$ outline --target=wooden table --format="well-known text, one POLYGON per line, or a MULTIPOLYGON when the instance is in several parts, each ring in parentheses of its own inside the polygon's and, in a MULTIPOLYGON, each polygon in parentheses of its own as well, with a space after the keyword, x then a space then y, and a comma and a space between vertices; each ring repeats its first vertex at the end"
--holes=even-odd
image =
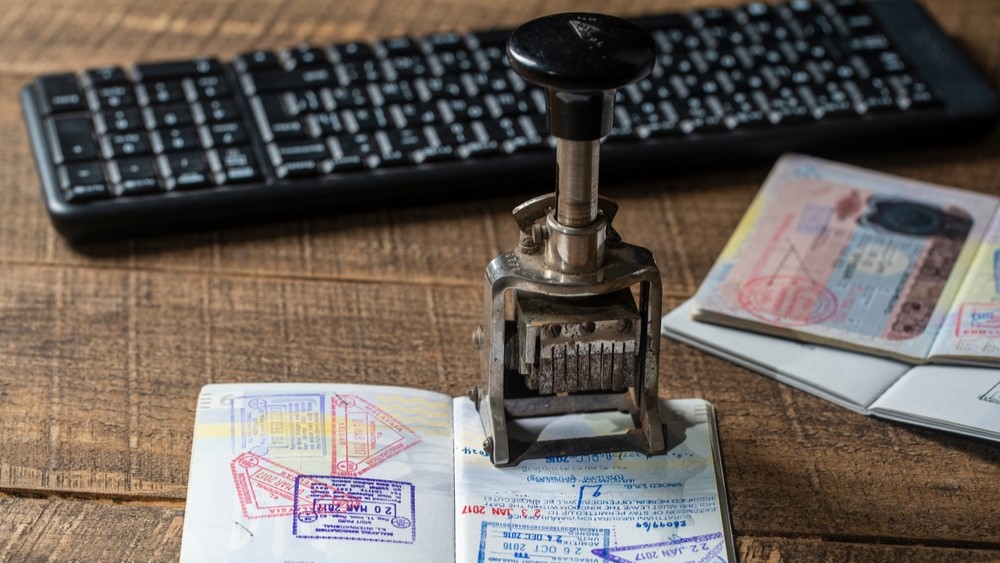
MULTIPOLYGON (((480 318, 484 264, 517 242, 510 211, 525 195, 407 209, 396 209, 73 248, 55 234, 46 216, 16 94, 37 73, 214 53, 227 58, 251 49, 514 24, 546 12, 590 9, 628 15, 721 3, 717 0, 598 2, 498 2, 494 0, 384 0, 377 2, 330 2, 320 11, 308 0, 176 0, 167 2, 4 0, 0 20, 0 560, 175 560, 179 553, 196 393, 211 382, 332 381, 414 386, 462 395, 479 376, 469 337, 480 318)), ((864 417, 684 346, 663 340, 660 392, 669 397, 701 396, 716 404, 734 529, 743 561, 824 560, 1000 561, 1000 446, 864 417)), ((627 241, 652 248, 663 271, 665 307, 674 307, 694 292, 766 174, 765 166, 676 176, 605 189, 622 204, 618 227, 627 241)), ((1000 135, 974 145, 851 156, 849 162, 915 178, 1000 195, 1000 135)), ((995 85, 1000 85, 1000 4, 993 0, 928 0, 930 9, 964 44, 995 85)))

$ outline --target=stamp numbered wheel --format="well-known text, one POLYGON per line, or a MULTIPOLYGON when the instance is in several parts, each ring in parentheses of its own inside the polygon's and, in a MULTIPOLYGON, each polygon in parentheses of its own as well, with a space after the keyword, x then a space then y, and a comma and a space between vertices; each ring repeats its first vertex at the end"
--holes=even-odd
POLYGON ((350 461, 342 461, 337 464, 338 470, 343 473, 353 473, 357 471, 358 467, 357 463, 350 461))

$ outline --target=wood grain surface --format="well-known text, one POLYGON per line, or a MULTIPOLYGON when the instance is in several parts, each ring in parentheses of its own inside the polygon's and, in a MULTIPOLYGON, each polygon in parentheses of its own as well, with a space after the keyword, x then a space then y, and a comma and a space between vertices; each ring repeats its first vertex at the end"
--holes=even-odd
MULTIPOLYGON (((4 0, 0 15, 0 355, 0 561, 73 560, 176 560, 179 550, 195 402, 199 387, 209 382, 326 381, 408 385, 459 396, 479 377, 468 337, 479 321, 484 264, 517 241, 510 209, 525 198, 515 194, 424 207, 394 208, 338 216, 73 247, 57 236, 47 221, 17 99, 19 87, 39 73, 214 53, 225 58, 252 49, 510 25, 547 12, 593 9, 628 15, 734 3, 730 0, 597 2, 497 2, 490 0, 393 0, 321 3, 304 0, 176 0, 171 2, 4 0)), ((994 444, 866 418, 679 344, 662 340, 660 393, 670 397, 702 396, 716 405, 732 519, 743 561, 1000 561, 1000 449, 994 444)), ((608 187, 602 191, 620 201, 618 228, 626 240, 652 248, 664 274, 665 307, 674 307, 694 292, 767 173, 766 165, 725 171, 706 171, 608 187)), ((848 155, 848 162, 910 177, 1000 195, 1000 136, 995 133, 982 142, 962 146, 848 155)), ((963 45, 994 85, 1000 85, 1000 4, 993 0, 933 0, 925 3, 947 30, 961 36, 963 45)))

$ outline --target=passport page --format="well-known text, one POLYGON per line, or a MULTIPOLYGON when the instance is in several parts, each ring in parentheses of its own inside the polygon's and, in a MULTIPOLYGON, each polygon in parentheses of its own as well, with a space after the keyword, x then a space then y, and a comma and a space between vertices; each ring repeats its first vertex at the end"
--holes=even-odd
POLYGON ((762 331, 781 336, 866 351, 918 364, 925 361, 970 263, 997 211, 998 199, 991 196, 937 186, 804 156, 792 155, 781 157, 696 295, 694 318, 762 331))
POLYGON ((416 389, 338 384, 211 384, 203 388, 198 400, 181 554, 181 562, 451 561, 454 557, 453 478, 451 397, 416 389))
MULTIPOLYGON (((633 452, 553 457, 524 461, 516 467, 496 468, 482 449, 484 434, 478 413, 466 397, 454 401, 455 425, 456 505, 457 563, 588 562, 631 563, 641 561, 660 563, 698 561, 722 562, 735 560, 712 406, 698 398, 663 401, 661 411, 667 426, 668 452, 650 457, 633 452)), ((520 431, 544 439, 609 434, 632 427, 630 416, 618 413, 591 413, 520 421, 509 429, 514 436, 520 431)))
POLYGON ((932 361, 943 360, 952 363, 988 364, 993 365, 1000 363, 1000 213, 998 213, 979 248, 931 352, 932 361))
POLYGON ((663 335, 708 352, 844 407, 860 414, 870 414, 869 406, 913 366, 893 360, 816 344, 791 340, 739 329, 696 321, 691 318, 692 300, 688 300, 662 318, 661 331, 663 335))
POLYGON ((914 367, 883 394, 871 407, 873 413, 879 417, 980 438, 1000 442, 1000 370, 984 368, 957 366, 926 365, 914 367))

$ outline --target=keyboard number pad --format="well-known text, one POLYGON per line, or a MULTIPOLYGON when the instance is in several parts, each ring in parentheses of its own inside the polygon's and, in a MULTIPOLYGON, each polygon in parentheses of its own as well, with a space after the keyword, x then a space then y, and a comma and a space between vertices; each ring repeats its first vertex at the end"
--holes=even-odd
POLYGON ((201 188, 261 180, 263 175, 257 158, 250 147, 245 122, 233 98, 233 89, 217 61, 210 59, 138 65, 130 72, 118 67, 92 69, 79 76, 67 73, 40 77, 37 86, 50 142, 50 151, 57 166, 57 180, 67 202, 80 203, 109 198, 141 196, 166 191, 201 188))

